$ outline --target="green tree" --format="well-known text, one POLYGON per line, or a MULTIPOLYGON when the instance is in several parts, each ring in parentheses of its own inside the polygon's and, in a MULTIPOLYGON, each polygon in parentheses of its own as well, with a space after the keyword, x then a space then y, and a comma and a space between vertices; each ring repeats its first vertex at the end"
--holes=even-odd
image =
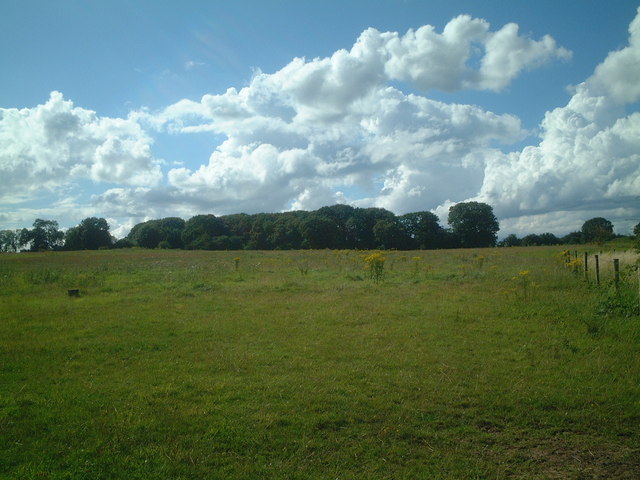
POLYGON ((561 243, 560 239, 555 235, 554 234, 549 232, 545 232, 545 233, 540 234, 540 239, 541 245, 557 245, 561 243))
POLYGON ((274 230, 275 215, 260 213, 252 216, 252 221, 249 233, 249 239, 248 246, 250 249, 261 250, 271 250, 274 248, 272 242, 274 230))
POLYGON ((182 218, 176 217, 167 217, 157 221, 160 231, 162 241, 167 242, 168 248, 175 249, 183 248, 182 236, 186 223, 182 218))
POLYGON ((574 244, 579 244, 583 243, 583 236, 581 232, 579 231, 574 231, 564 236, 560 239, 560 243, 565 244, 571 245, 574 244))
POLYGON ((608 220, 601 217, 596 217, 586 221, 582 226, 581 231, 584 241, 589 242, 602 243, 613 238, 613 224, 608 220))
POLYGON ((509 247, 520 246, 522 242, 515 234, 510 234, 502 240, 499 244, 500 246, 509 247))
POLYGON ((276 249, 282 250, 301 249, 303 238, 301 231, 301 217, 300 212, 285 212, 278 215, 272 226, 272 232, 269 239, 271 245, 276 249))
POLYGON ((398 218, 410 240, 410 244, 407 248, 425 249, 442 248, 444 239, 444 229, 440 226, 438 217, 434 213, 427 211, 422 211, 405 214, 398 218))
POLYGON ((82 250, 83 248, 81 231, 79 226, 69 228, 65 234, 64 239, 64 250, 82 250))
POLYGON ((377 249, 401 249, 406 248, 409 243, 409 238, 401 223, 395 218, 391 219, 381 219, 377 220, 373 227, 374 241, 377 249))
POLYGON ((241 249, 249 243, 251 227, 252 225, 252 216, 244 213, 234 214, 219 217, 223 222, 230 233, 231 238, 233 238, 232 243, 236 245, 240 242, 241 246, 233 249, 241 249))
POLYGON ((313 213, 301 223, 301 229, 303 240, 303 246, 306 248, 316 249, 331 248, 336 248, 340 241, 340 233, 334 220, 319 214, 313 213))
POLYGON ((19 235, 18 243, 23 246, 29 246, 31 251, 40 251, 57 249, 63 245, 64 233, 59 229, 58 222, 54 220, 50 220, 36 219, 33 224, 33 229, 22 229, 19 235))
POLYGON ((499 229, 499 224, 490 205, 479 202, 461 202, 451 207, 449 211, 448 222, 452 229, 453 234, 457 237, 461 246, 466 248, 485 247, 495 246, 499 229))
POLYGON ((343 204, 337 204, 332 206, 326 206, 319 209, 314 213, 332 220, 336 224, 337 231, 334 248, 344 249, 349 248, 353 248, 355 241, 352 230, 348 222, 355 216, 357 216, 359 210, 351 206, 343 204))
POLYGON ((16 252, 19 247, 19 236, 20 230, 0 230, 0 252, 16 252))
POLYGON ((229 232, 224 222, 212 214, 205 215, 197 215, 189 219, 185 224, 184 230, 182 232, 182 239, 185 249, 196 249, 213 250, 220 245, 214 241, 214 237, 221 236, 228 236, 229 232))
POLYGON ((111 247, 114 242, 109 232, 109 226, 105 218, 89 217, 81 221, 78 226, 70 228, 66 233, 64 247, 68 250, 96 250, 100 248, 111 247))
POLYGON ((346 226, 351 243, 348 248, 357 248, 363 250, 373 249, 377 247, 376 240, 373 229, 377 222, 381 220, 396 223, 396 216, 391 212, 385 209, 372 207, 373 208, 358 208, 354 209, 353 214, 346 223, 346 226))
POLYGON ((149 220, 138 224, 133 227, 126 238, 134 244, 144 248, 158 248, 161 242, 164 248, 183 248, 182 238, 185 222, 182 218, 176 217, 167 217, 159 220, 149 220))
POLYGON ((161 231, 157 220, 145 222, 136 232, 136 241, 137 245, 143 248, 156 249, 163 240, 161 231))

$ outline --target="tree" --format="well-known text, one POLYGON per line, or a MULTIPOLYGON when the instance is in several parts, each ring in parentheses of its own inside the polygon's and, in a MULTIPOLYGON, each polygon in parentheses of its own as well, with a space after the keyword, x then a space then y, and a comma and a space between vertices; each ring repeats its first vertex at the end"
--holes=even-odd
POLYGON ((66 233, 64 247, 68 250, 96 250, 100 248, 111 247, 114 242, 109 232, 109 226, 107 222, 104 218, 88 217, 81 221, 78 226, 70 228, 66 233))
POLYGON ((438 217, 434 213, 425 211, 408 213, 399 217, 399 220, 410 239, 410 243, 407 248, 428 249, 439 248, 443 247, 444 239, 444 229, 440 226, 438 217))
POLYGON ((85 248, 83 248, 81 231, 78 225, 67 230, 64 239, 64 250, 81 250, 85 248))
POLYGON ((185 224, 181 238, 186 249, 195 249, 212 250, 220 246, 212 239, 217 236, 229 236, 229 232, 225 224, 218 218, 211 214, 205 215, 197 215, 189 219, 185 224))
POLYGON ((341 204, 334 204, 336 205, 323 207, 314 212, 314 213, 330 219, 335 223, 337 230, 337 236, 335 240, 335 248, 352 248, 354 244, 353 232, 348 223, 352 218, 358 214, 358 209, 349 205, 341 204))
POLYGON ((162 242, 162 248, 170 248, 174 249, 183 247, 182 234, 186 222, 182 218, 176 217, 168 217, 157 220, 149 220, 135 225, 128 234, 126 238, 134 244, 144 248, 158 248, 162 242))
POLYGON ((220 217, 233 239, 233 243, 237 244, 239 241, 242 246, 234 249, 240 249, 247 245, 249 241, 252 222, 252 216, 244 213, 233 214, 220 217))
POLYGON ((302 245, 303 239, 300 229, 301 219, 299 212, 285 212, 278 215, 272 227, 272 231, 269 240, 273 248, 285 250, 294 249, 300 249, 302 245))
POLYGON ((545 232, 545 233, 540 234, 540 244, 543 245, 557 245, 561 243, 560 239, 555 235, 554 234, 549 232, 545 232))
POLYGON ((363 250, 373 249, 378 247, 373 229, 376 223, 381 220, 395 223, 396 219, 395 215, 391 212, 385 209, 372 207, 373 208, 355 208, 352 215, 345 224, 350 240, 349 248, 357 248, 363 250))
POLYGON ((161 241, 163 241, 161 231, 157 221, 146 221, 136 232, 136 242, 139 247, 153 249, 158 247, 161 241))
POLYGON ((500 242, 500 246, 508 247, 512 247, 519 246, 522 244, 522 240, 518 238, 515 234, 510 234, 506 237, 500 242))
POLYGON ((640 223, 638 223, 638 224, 634 226, 633 231, 633 235, 637 237, 640 236, 640 223))
POLYGON ((581 232, 579 231, 574 231, 564 236, 560 239, 560 243, 570 245, 580 244, 583 243, 583 236, 581 232))
POLYGON ((495 246, 499 229, 499 224, 490 205, 479 202, 463 202, 455 205, 450 208, 448 218, 448 222, 452 229, 453 234, 457 237, 461 246, 466 248, 477 247, 486 247, 495 246))
POLYGON ((105 218, 89 217, 81 221, 79 227, 81 231, 82 240, 84 248, 90 250, 96 250, 100 248, 109 247, 113 244, 113 240, 109 232, 109 225, 105 218))
POLYGON ((252 216, 252 221, 249 236, 248 246, 250 249, 263 250, 269 250, 273 249, 273 244, 271 243, 273 236, 275 215, 261 213, 263 214, 257 214, 252 216))
POLYGON ((0 252, 16 252, 19 247, 19 230, 0 230, 0 252))
POLYGON ((315 213, 305 219, 301 224, 301 231, 303 239, 303 247, 314 249, 335 248, 339 243, 339 231, 335 221, 325 216, 315 213))
POLYGON ((162 241, 166 242, 168 248, 175 249, 183 248, 182 236, 186 223, 182 218, 176 217, 167 217, 157 221, 160 230, 162 241))
POLYGON ((64 238, 64 233, 58 227, 58 222, 53 220, 36 219, 33 224, 33 229, 22 229, 19 235, 18 243, 25 246, 29 245, 31 251, 40 251, 57 249, 61 246, 64 238))
POLYGON ((581 228, 582 235, 585 242, 589 242, 602 243, 613 238, 613 224, 608 220, 601 217, 596 217, 586 221, 581 228))
POLYGON ((389 219, 383 219, 377 220, 373 227, 374 240, 376 248, 383 249, 401 249, 406 247, 409 242, 409 238, 401 224, 394 218, 393 220, 389 219))

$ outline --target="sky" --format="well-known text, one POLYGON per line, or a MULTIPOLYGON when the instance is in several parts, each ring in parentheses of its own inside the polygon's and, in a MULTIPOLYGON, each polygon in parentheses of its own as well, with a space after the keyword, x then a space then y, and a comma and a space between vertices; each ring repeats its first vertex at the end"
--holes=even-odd
POLYGON ((638 1, 564 0, 560 1, 296 0, 174 1, 136 0, 4 0, 0 10, 0 229, 28 228, 36 218, 55 220, 65 229, 90 216, 105 217, 117 239, 141 221, 173 216, 313 210, 338 203, 387 209, 397 214, 432 210, 445 224, 449 207, 459 202, 476 201, 490 204, 500 223, 500 236, 550 232, 561 235, 578 230, 587 219, 602 216, 613 222, 616 233, 627 234, 640 220, 640 16, 638 1))

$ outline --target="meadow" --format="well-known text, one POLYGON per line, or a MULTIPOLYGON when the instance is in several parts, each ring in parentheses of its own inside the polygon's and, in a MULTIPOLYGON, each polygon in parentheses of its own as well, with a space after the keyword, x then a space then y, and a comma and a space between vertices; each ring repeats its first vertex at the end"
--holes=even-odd
POLYGON ((640 325, 635 254, 624 253, 621 286, 616 289, 607 266, 616 253, 604 251, 601 286, 595 287, 591 271, 586 281, 579 257, 563 255, 561 246, 410 252, 303 251, 275 252, 251 251, 221 252, 129 249, 104 251, 6 254, 0 256, 0 478, 13 479, 542 479, 635 479, 640 477, 640 325), (69 289, 79 289, 79 297, 69 297, 69 289))

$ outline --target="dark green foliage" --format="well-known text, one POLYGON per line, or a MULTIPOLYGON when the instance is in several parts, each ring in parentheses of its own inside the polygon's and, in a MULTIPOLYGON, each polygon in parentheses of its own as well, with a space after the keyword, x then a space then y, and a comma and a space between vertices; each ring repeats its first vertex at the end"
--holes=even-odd
POLYGON ((522 240, 518 238, 515 234, 509 234, 508 236, 504 238, 500 243, 499 241, 499 246, 510 247, 519 246, 522 244, 522 240))
POLYGON ((602 243, 613 238, 613 224, 608 220, 601 217, 595 217, 585 222, 582 227, 581 230, 582 235, 585 242, 591 242, 602 243))
POLYGON ((131 248, 135 246, 128 238, 118 239, 113 245, 113 248, 119 249, 126 248, 131 248))
POLYGON ((160 243, 164 242, 162 248, 183 248, 182 233, 186 222, 182 219, 177 217, 168 217, 157 220, 151 220, 138 224, 132 228, 127 238, 134 244, 144 248, 156 248, 160 247, 160 243))
POLYGON ((230 233, 223 221, 211 214, 199 215, 193 217, 186 222, 181 236, 184 248, 192 250, 197 249, 210 250, 219 249, 220 247, 213 239, 217 236, 225 236, 230 233))
POLYGON ((378 247, 373 229, 378 221, 385 221, 395 223, 395 215, 391 212, 382 208, 367 208, 361 209, 359 208, 354 210, 353 215, 347 220, 346 225, 352 243, 351 248, 355 248, 364 250, 373 249, 378 247))
POLYGON ((400 216, 399 221, 408 237, 409 244, 408 248, 415 249, 426 249, 441 248, 445 247, 445 234, 444 230, 439 224, 438 218, 434 213, 425 211, 410 213, 400 216))
POLYGON ((66 233, 64 246, 66 250, 96 250, 102 248, 108 248, 112 246, 113 240, 109 232, 109 226, 107 222, 104 218, 89 217, 81 221, 78 226, 70 228, 66 233))
POLYGON ((533 246, 556 245, 562 242, 555 236, 551 233, 544 233, 542 234, 531 234, 527 235, 521 239, 521 246, 533 246))
POLYGON ((29 246, 31 251, 41 251, 58 249, 63 245, 64 233, 58 227, 58 222, 54 220, 50 220, 36 219, 33 224, 33 229, 22 229, 19 235, 18 242, 20 246, 29 246))
POLYGON ((326 248, 337 248, 340 243, 339 230, 337 224, 329 218, 320 214, 313 214, 301 223, 301 230, 303 238, 303 244, 305 248, 319 249, 326 248))
POLYGON ((580 244, 584 243, 583 236, 581 232, 580 231, 576 231, 568 234, 561 238, 560 240, 562 244, 569 244, 567 245, 576 244, 580 244))
POLYGON ((0 252, 16 252, 19 247, 19 238, 20 230, 0 230, 0 252))
POLYGON ((336 248, 349 248, 353 245, 354 239, 352 230, 348 222, 356 213, 357 209, 351 206, 342 204, 335 204, 337 205, 322 207, 316 213, 325 217, 331 220, 336 224, 337 230, 337 235, 335 240, 336 244, 336 248))
MULTIPOLYGON (((450 229, 443 229, 434 213, 426 211, 413 212, 398 216, 384 208, 360 208, 341 204, 323 207, 315 211, 295 211, 278 213, 236 214, 217 217, 213 215, 197 215, 186 221, 177 217, 145 221, 134 226, 126 238, 114 243, 108 231, 106 220, 93 217, 85 219, 77 226, 69 229, 64 237, 64 247, 69 250, 132 247, 174 249, 239 250, 351 249, 392 249, 405 250, 495 246, 499 227, 491 206, 477 202, 463 202, 451 208, 449 214, 450 229)), ((608 220, 596 218, 586 222, 582 232, 573 232, 560 239, 551 233, 531 234, 520 239, 511 233, 500 242, 500 246, 535 246, 584 243, 587 238, 612 238, 613 228, 608 220), (594 224, 601 226, 592 230, 606 233, 599 237, 589 234, 594 224)), ((60 240, 50 222, 37 219, 32 230, 0 230, 0 251, 15 251, 23 245, 38 250, 59 248, 60 240)), ((639 223, 633 232, 640 229, 639 223)), ((637 242, 640 251, 640 238, 637 242)))
POLYGON ((450 208, 448 218, 449 225, 451 225, 453 234, 459 239, 461 246, 465 248, 476 247, 488 247, 496 245, 497 233, 499 230, 499 225, 497 220, 490 205, 479 202, 463 202, 455 205, 450 208))
POLYGON ((374 240, 377 249, 406 249, 410 243, 410 239, 400 222, 395 217, 392 219, 381 219, 376 221, 373 228, 374 240))

